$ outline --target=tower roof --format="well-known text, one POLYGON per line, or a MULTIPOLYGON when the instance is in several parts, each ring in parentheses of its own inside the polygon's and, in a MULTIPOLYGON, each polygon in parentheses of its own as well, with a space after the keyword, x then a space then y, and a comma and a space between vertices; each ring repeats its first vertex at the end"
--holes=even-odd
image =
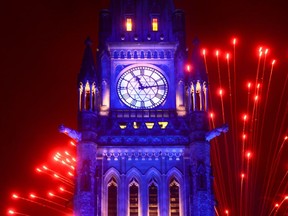
POLYGON ((83 56, 82 63, 80 71, 78 78, 79 81, 84 81, 88 80, 92 81, 96 81, 96 71, 95 66, 93 53, 91 47, 92 42, 88 36, 87 39, 85 41, 86 48, 85 48, 83 56))
POLYGON ((202 81, 208 81, 208 79, 204 63, 204 60, 202 56, 201 55, 200 46, 200 42, 198 38, 195 38, 193 41, 193 48, 191 61, 192 63, 192 73, 190 78, 192 82, 193 81, 199 80, 202 81))
POLYGON ((100 31, 105 40, 115 42, 137 42, 177 42, 183 39, 177 35, 184 31, 184 12, 180 13, 179 9, 174 15, 175 9, 173 0, 111 0, 109 12, 107 11, 102 13, 100 19, 100 31), (130 28, 127 28, 128 24, 130 28), (113 25, 113 31, 111 30, 113 25))

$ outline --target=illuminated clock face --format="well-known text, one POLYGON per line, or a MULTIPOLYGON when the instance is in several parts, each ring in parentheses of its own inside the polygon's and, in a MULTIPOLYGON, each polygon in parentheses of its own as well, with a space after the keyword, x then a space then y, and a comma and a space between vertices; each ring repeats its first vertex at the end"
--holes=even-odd
POLYGON ((151 109, 158 106, 163 103, 167 95, 168 91, 168 84, 166 79, 162 73, 157 69, 153 67, 145 66, 136 66, 131 68, 130 68, 123 73, 120 77, 117 84, 117 91, 120 98, 123 103, 132 108, 137 109, 151 109))

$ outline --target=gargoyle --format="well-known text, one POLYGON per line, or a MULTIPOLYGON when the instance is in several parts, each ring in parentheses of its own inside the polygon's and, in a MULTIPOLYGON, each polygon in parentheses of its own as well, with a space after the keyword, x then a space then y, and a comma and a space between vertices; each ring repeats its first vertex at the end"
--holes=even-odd
POLYGON ((208 140, 208 142, 212 139, 218 136, 222 133, 226 133, 228 130, 229 129, 228 124, 225 124, 220 127, 214 129, 206 133, 205 138, 207 142, 208 140))
POLYGON ((74 140, 78 142, 79 141, 81 141, 82 134, 81 133, 77 131, 64 126, 65 125, 60 125, 58 129, 60 133, 64 133, 65 134, 74 140))

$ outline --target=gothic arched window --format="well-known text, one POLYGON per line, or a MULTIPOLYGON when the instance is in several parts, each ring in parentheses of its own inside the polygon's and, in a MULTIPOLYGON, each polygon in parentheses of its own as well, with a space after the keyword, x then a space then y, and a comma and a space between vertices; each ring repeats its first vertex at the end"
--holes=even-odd
POLYGON ((109 181, 108 186, 108 216, 117 216, 117 185, 116 180, 113 178, 109 181))
POLYGON ((164 51, 160 51, 160 55, 159 55, 161 59, 164 59, 164 51))
POLYGON ((197 82, 196 86, 196 90, 195 94, 196 92, 195 105, 195 110, 201 111, 202 109, 202 99, 201 90, 202 90, 201 86, 199 82, 197 82))
POLYGON ((133 58, 136 59, 138 58, 138 54, 137 51, 134 51, 134 55, 133 58))
POLYGON ((134 180, 130 183, 129 188, 129 208, 130 216, 138 216, 139 214, 139 187, 136 181, 134 180))
POLYGON ((80 82, 79 91, 79 111, 82 111, 83 104, 82 106, 83 100, 83 84, 84 83, 80 82))
POLYGON ((169 195, 170 201, 169 199, 170 205, 170 216, 180 216, 180 202, 179 195, 180 197, 179 188, 179 184, 174 177, 170 182, 169 189, 169 195))
POLYGON ((130 59, 131 59, 131 52, 129 50, 127 53, 127 58, 130 59))
POLYGON ((158 190, 157 186, 153 183, 149 186, 149 216, 158 216, 158 190))
POLYGON ((207 185, 205 172, 205 166, 203 162, 198 162, 197 173, 197 189, 200 190, 206 190, 207 186, 205 185, 207 185))
POLYGON ((144 59, 145 57, 144 51, 141 51, 140 56, 141 59, 144 59))
POLYGON ((151 57, 151 52, 149 50, 147 53, 147 58, 150 59, 151 57))
POLYGON ((193 83, 191 86, 190 98, 191 96, 190 100, 191 98, 191 108, 194 112, 195 110, 195 93, 194 95, 195 91, 193 83))
POLYGON ((152 18, 152 31, 158 31, 158 18, 152 18))
POLYGON ((92 110, 95 111, 96 109, 96 86, 94 82, 92 85, 92 110))
POLYGON ((90 91, 90 86, 88 80, 85 86, 85 110, 89 110, 91 109, 90 102, 91 104, 90 91))
POLYGON ((114 51, 114 56, 113 54, 114 58, 116 58, 117 59, 119 55, 120 54, 116 51, 114 51))

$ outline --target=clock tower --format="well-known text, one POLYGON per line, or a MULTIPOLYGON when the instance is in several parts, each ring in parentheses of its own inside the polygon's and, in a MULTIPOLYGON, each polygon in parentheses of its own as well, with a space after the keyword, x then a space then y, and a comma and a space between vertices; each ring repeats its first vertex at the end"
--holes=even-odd
POLYGON ((109 10, 101 10, 99 28, 99 46, 95 63, 90 45, 91 41, 87 38, 83 61, 78 79, 79 102, 78 106, 77 159, 75 199, 74 211, 76 216, 159 216, 214 216, 214 198, 212 188, 213 179, 210 162, 210 150, 208 125, 207 102, 208 94, 207 77, 200 53, 199 46, 195 41, 191 61, 193 65, 193 71, 185 72, 186 55, 185 34, 185 20, 183 11, 174 8, 173 0, 111 0, 109 10))

